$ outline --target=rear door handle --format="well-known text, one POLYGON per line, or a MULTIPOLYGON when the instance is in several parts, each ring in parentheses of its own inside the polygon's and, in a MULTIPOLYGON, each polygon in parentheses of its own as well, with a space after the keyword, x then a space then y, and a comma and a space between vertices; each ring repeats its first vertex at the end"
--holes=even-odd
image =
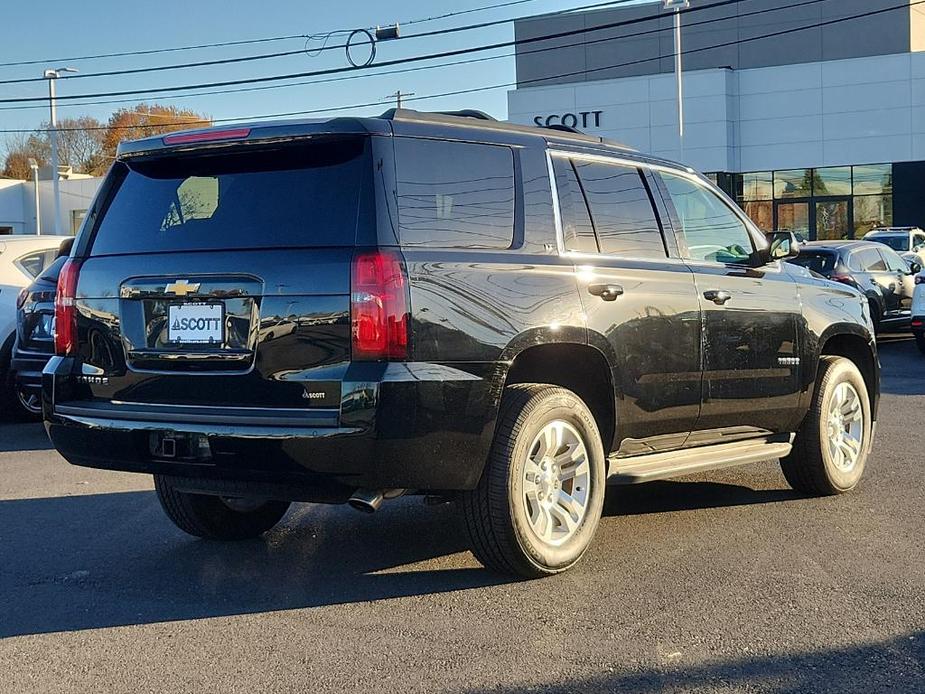
POLYGON ((589 293, 599 297, 605 301, 614 301, 625 292, 621 286, 615 284, 593 284, 588 286, 589 293))
POLYGON ((721 290, 708 290, 703 294, 706 299, 718 305, 723 305, 733 297, 728 292, 721 290))

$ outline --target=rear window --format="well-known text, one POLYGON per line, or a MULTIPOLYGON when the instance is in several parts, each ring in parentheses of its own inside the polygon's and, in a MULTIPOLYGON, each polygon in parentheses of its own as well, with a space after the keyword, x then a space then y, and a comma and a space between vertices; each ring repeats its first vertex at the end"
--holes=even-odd
POLYGON ((400 236, 402 245, 412 247, 509 249, 513 241, 514 209, 514 167, 512 149, 502 146, 407 138, 397 138, 395 144, 400 236))
POLYGON ((789 262, 803 267, 820 274, 827 275, 833 272, 836 264, 836 255, 830 252, 826 252, 812 251, 814 252, 801 251, 798 257, 794 258, 789 262))
POLYGON ((903 234, 901 235, 876 235, 868 237, 869 240, 884 244, 896 251, 903 252, 909 251, 910 247, 910 238, 908 234, 903 234))
POLYGON ((371 170, 368 138, 353 138, 314 144, 179 156, 120 164, 113 174, 121 178, 96 230, 92 248, 93 255, 169 251, 354 245, 357 227, 371 205, 371 170))

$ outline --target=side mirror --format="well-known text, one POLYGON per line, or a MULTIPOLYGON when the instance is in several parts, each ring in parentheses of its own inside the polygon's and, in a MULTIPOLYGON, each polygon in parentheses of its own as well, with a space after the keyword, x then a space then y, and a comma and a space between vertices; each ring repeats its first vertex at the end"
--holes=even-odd
POLYGON ((910 270, 909 274, 916 274, 922 271, 922 264, 917 261, 913 260, 908 263, 910 270))
POLYGON ((763 253, 767 262, 791 259, 797 257, 800 251, 800 246, 793 232, 787 231, 770 232, 766 236, 769 244, 763 253))

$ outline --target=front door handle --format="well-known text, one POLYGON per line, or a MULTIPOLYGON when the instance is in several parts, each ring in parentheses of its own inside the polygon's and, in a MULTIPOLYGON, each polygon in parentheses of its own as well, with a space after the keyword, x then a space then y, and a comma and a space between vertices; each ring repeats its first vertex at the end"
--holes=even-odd
POLYGON ((709 290, 704 292, 704 297, 708 300, 718 305, 723 305, 733 297, 728 292, 721 290, 709 290))
POLYGON ((614 301, 625 292, 621 286, 615 284, 593 284, 588 286, 589 293, 599 297, 605 301, 614 301))

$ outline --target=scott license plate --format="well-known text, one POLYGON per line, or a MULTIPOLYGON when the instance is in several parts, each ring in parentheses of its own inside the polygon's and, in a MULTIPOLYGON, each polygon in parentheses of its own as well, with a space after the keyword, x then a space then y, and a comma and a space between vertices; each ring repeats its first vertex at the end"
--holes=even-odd
POLYGON ((221 345, 224 341, 224 305, 220 303, 185 303, 168 305, 168 330, 167 334, 169 342, 192 344, 212 344, 221 345))

